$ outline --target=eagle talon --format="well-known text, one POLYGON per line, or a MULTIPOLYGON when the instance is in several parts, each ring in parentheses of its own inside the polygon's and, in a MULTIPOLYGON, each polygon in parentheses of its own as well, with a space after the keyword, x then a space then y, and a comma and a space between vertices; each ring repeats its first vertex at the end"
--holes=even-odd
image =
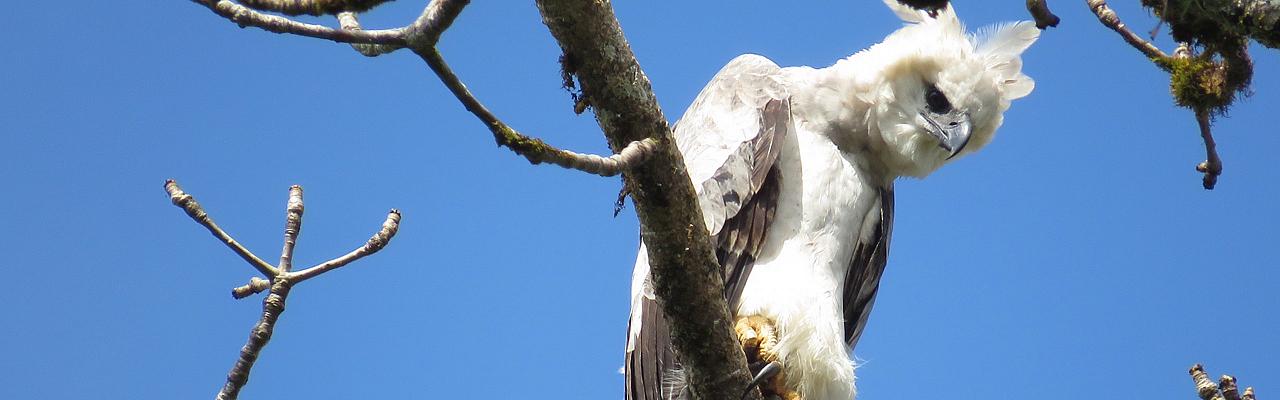
POLYGON ((735 324, 735 330, 742 345, 750 366, 755 376, 742 395, 743 399, 754 389, 758 387, 765 398, 772 398, 786 400, 801 400, 799 394, 786 387, 785 373, 782 368, 782 364, 776 351, 778 343, 777 329, 772 320, 762 316, 755 315, 739 318, 735 324))
POLYGON ((781 362, 773 361, 764 366, 755 376, 741 396, 741 399, 745 400, 751 391, 764 382, 778 375, 781 371, 781 362))

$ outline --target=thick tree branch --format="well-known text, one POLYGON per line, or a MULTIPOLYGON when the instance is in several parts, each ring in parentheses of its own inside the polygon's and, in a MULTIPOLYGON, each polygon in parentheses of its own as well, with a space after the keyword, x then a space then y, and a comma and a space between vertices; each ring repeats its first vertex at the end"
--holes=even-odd
POLYGON ((174 180, 166 180, 165 189, 174 204, 184 209, 194 220, 207 228, 239 254, 247 259, 251 257, 258 262, 249 261, 270 280, 253 277, 248 284, 232 289, 233 297, 240 299, 265 290, 270 291, 263 301, 263 310, 260 318, 253 328, 235 363, 227 375, 226 382, 216 398, 220 400, 234 400, 247 382, 252 369, 262 350, 271 339, 276 322, 284 311, 287 297, 294 285, 378 251, 385 247, 397 231, 400 219, 400 213, 393 209, 379 232, 362 247, 346 255, 300 272, 290 272, 293 252, 301 226, 304 207, 301 186, 292 185, 286 208, 285 236, 280 265, 270 266, 239 246, 217 227, 192 196, 183 192, 174 180))
POLYGON ((1219 37, 1248 37, 1269 48, 1280 48, 1280 1, 1268 0, 1143 0, 1142 4, 1152 10, 1163 20, 1169 23, 1174 39, 1178 41, 1195 42, 1204 39, 1210 41, 1219 37))
POLYGON ((741 347, 732 330, 733 321, 723 294, 723 280, 701 214, 696 196, 681 155, 675 147, 669 127, 650 86, 619 26, 609 0, 538 0, 537 4, 548 27, 575 69, 564 72, 578 76, 585 99, 592 105, 598 122, 615 151, 634 141, 654 138, 658 141, 650 160, 623 174, 642 224, 641 236, 646 246, 657 296, 671 326, 673 342, 696 398, 707 399, 738 398, 751 379, 741 347))

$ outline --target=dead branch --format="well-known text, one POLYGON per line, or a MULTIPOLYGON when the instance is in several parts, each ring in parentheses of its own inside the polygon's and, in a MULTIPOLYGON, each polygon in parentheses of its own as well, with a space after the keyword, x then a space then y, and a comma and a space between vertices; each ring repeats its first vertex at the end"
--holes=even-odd
POLYGON ((262 350, 270 340, 279 317, 284 312, 286 299, 294 285, 383 249, 397 231, 400 219, 399 211, 392 209, 382 227, 365 245, 353 252, 299 272, 291 272, 293 252, 301 226, 304 207, 301 187, 296 185, 291 187, 286 209, 285 239, 279 266, 261 265, 266 263, 236 243, 215 224, 193 196, 184 192, 174 180, 166 180, 165 189, 174 204, 184 209, 193 220, 205 227, 268 278, 252 277, 249 284, 233 289, 233 297, 240 299, 268 289, 268 294, 264 299, 261 317, 252 329, 248 339, 234 365, 228 373, 226 382, 216 398, 220 400, 234 400, 248 380, 251 371, 262 350))

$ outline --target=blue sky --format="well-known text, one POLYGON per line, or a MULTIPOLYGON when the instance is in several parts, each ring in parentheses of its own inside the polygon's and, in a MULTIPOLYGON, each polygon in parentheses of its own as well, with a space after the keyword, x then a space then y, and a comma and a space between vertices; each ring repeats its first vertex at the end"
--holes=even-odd
MULTIPOLYGON (((0 179, 0 250, 6 283, 0 294, 1 399, 168 399, 213 397, 258 315, 261 297, 233 301, 228 292, 255 272, 169 203, 161 182, 174 177, 232 234, 267 260, 278 255, 287 189, 293 183, 305 186, 307 210, 295 263, 307 266, 351 250, 374 232, 391 206, 405 212, 401 233, 384 252, 295 288, 286 312, 243 394, 245 398, 619 398, 629 277, 637 242, 637 223, 630 209, 617 218, 609 216, 620 180, 533 165, 501 148, 411 53, 365 59, 343 45, 238 28, 188 1, 17 2, 9 7, 0 73, 0 179)), ((1254 93, 1215 125, 1226 170, 1215 191, 1203 191, 1193 166, 1205 156, 1190 112, 1171 105, 1166 76, 1096 21, 1081 2, 1056 1, 1063 26, 1047 32, 1025 55, 1025 71, 1038 81, 1034 94, 1015 103, 993 145, 924 179, 899 182, 894 247, 876 308, 858 348, 861 398, 1195 398, 1186 367, 1202 361, 1214 375, 1229 372, 1264 392, 1280 390, 1280 274, 1276 257, 1280 170, 1272 162, 1280 145, 1273 107, 1280 102, 1280 58, 1275 50, 1255 48, 1254 93)), ((823 66, 880 40, 899 24, 879 2, 819 1, 779 8, 776 2, 623 2, 616 4, 620 20, 670 119, 676 119, 718 67, 742 52, 762 53, 784 65, 823 66)), ((590 116, 576 116, 558 78, 557 49, 531 2, 480 1, 470 6, 442 40, 442 51, 474 92, 510 125, 572 150, 605 152, 604 139, 590 116)), ((1019 3, 964 1, 958 11, 971 27, 1028 18, 1019 3)), ((400 26, 416 16, 423 2, 400 0, 364 17, 367 27, 400 26)), ((1129 1, 1113 5, 1134 29, 1145 32, 1156 23, 1129 1)))

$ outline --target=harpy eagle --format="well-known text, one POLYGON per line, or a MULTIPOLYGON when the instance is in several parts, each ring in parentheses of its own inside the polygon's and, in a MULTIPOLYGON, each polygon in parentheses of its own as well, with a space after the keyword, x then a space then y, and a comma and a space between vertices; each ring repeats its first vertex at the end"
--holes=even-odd
MULTIPOLYGON (((990 142, 1012 100, 1028 95, 1035 83, 1021 72, 1021 54, 1040 34, 1030 21, 999 25, 968 35, 950 6, 931 14, 884 0, 906 24, 883 41, 825 68, 781 67, 759 55, 738 56, 717 73, 677 123, 673 131, 694 186, 723 271, 725 292, 736 321, 735 327, 756 373, 767 361, 782 370, 760 388, 785 399, 851 399, 855 396, 854 365, 850 356, 866 324, 886 261, 892 229, 895 179, 904 176, 922 178, 950 160, 978 150, 990 142)), ((665 320, 654 296, 645 249, 642 243, 633 276, 632 302, 624 370, 627 400, 655 400, 687 397, 665 320)))

